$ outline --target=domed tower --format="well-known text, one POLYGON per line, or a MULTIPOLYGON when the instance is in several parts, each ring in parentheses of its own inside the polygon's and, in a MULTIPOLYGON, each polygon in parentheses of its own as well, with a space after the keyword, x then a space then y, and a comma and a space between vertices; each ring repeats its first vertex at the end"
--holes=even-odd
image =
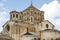
POLYGON ((22 21, 22 12, 12 11, 10 13, 10 21, 22 21))
POLYGON ((10 20, 14 20, 12 21, 18 20, 18 16, 19 12, 15 11, 11 11, 10 14, 10 20))

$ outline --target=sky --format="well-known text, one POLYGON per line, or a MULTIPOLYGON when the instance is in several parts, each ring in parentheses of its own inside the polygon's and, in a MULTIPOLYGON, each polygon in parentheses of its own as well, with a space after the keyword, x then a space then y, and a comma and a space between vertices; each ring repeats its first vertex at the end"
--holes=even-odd
POLYGON ((9 16, 10 12, 15 10, 19 12, 22 11, 31 5, 31 1, 32 3, 32 5, 38 9, 42 11, 44 11, 45 20, 49 20, 51 23, 55 25, 55 29, 56 29, 60 30, 60 0, 0 0, 0 30, 1 32, 3 28, 1 27, 9 20, 10 16, 10 14, 9 16))

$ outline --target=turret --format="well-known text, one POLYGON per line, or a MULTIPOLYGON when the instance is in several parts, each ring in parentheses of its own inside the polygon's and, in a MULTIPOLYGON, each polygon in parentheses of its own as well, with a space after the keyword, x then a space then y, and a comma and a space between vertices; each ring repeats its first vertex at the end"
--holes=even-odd
POLYGON ((11 20, 15 21, 19 19, 19 14, 18 16, 19 12, 15 11, 11 11, 10 14, 10 20, 11 20))

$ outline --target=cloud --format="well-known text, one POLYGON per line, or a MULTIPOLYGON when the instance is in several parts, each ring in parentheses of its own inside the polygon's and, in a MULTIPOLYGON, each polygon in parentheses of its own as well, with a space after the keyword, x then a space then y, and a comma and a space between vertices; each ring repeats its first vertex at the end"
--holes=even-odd
POLYGON ((3 0, 1 1, 6 2, 8 0, 3 0))
POLYGON ((9 18, 9 16, 7 15, 9 15, 6 9, 7 8, 3 6, 5 6, 5 2, 7 2, 7 0, 1 0, 0 5, 0 32, 2 29, 2 27, 5 22, 6 24, 6 22, 9 18))
POLYGON ((7 11, 0 11, 0 31, 2 31, 2 27, 5 22, 6 24, 7 19, 8 21, 9 19, 8 15, 7 17, 8 13, 7 11))
POLYGON ((3 3, 8 1, 6 0, 1 0, 0 5, 0 7, 3 7, 5 3, 3 3))
POLYGON ((5 5, 2 3, 0 3, 0 7, 3 7, 5 5))
POLYGON ((60 5, 59 1, 55 0, 47 4, 45 4, 43 5, 40 10, 46 11, 45 12, 45 19, 48 20, 53 23, 53 24, 57 27, 55 28, 60 30, 60 26, 59 28, 60 25, 59 22, 60 24, 60 5))
POLYGON ((8 15, 9 15, 7 11, 1 11, 0 14, 0 22, 3 22, 7 20, 8 18, 7 14, 8 15))

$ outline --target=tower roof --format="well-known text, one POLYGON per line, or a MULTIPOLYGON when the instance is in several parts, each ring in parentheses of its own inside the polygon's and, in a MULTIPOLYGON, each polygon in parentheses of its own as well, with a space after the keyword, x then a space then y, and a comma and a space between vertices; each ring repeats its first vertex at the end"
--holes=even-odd
POLYGON ((37 8, 31 3, 28 7, 24 10, 23 11, 29 10, 31 8, 36 9, 34 10, 41 11, 37 8))
POLYGON ((18 11, 14 10, 14 11, 9 12, 11 13, 20 13, 18 11))

